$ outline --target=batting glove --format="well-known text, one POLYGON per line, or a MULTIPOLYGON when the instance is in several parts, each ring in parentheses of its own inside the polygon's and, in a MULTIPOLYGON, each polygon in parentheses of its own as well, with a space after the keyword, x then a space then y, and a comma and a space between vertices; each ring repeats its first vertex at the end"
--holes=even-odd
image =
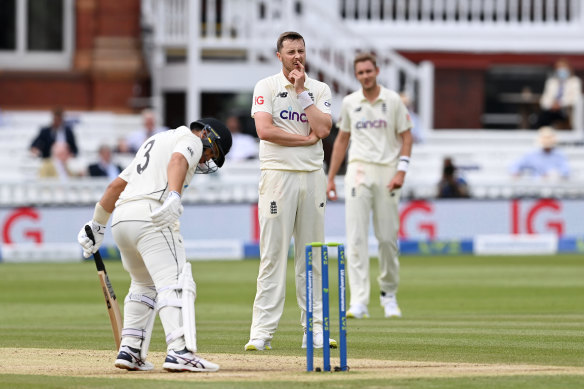
POLYGON ((179 193, 175 191, 171 191, 162 206, 154 210, 151 214, 152 221, 158 230, 161 230, 172 225, 177 222, 183 211, 183 207, 181 203, 181 198, 179 193))
POLYGON ((99 223, 93 220, 91 220, 84 224, 80 231, 78 235, 78 241, 83 249, 83 256, 88 259, 92 254, 97 252, 103 241, 105 232, 106 226, 99 223), (95 243, 88 237, 84 227, 88 225, 91 227, 95 239, 95 243))

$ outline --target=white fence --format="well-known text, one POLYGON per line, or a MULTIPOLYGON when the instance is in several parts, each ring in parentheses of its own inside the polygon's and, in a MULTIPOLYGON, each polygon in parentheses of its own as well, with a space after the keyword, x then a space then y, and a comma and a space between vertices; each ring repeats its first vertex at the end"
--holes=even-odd
MULTIPOLYGON (((265 50, 265 42, 272 43, 268 47, 272 49, 274 37, 287 28, 302 23, 301 18, 316 17, 322 22, 314 26, 327 36, 330 32, 334 36, 348 32, 357 38, 366 37, 374 46, 387 45, 384 41, 396 39, 391 36, 396 29, 402 31, 398 39, 409 40, 411 34, 422 28, 432 28, 433 34, 425 37, 427 49, 435 49, 434 42, 450 36, 445 43, 453 49, 458 47, 457 40, 465 36, 452 37, 450 33, 460 27, 468 27, 481 33, 483 39, 498 41, 499 49, 508 48, 509 42, 499 39, 498 31, 512 29, 514 33, 539 42, 542 50, 546 51, 559 47, 540 41, 550 33, 561 33, 574 39, 581 38, 584 27, 584 5, 581 0, 321 0, 317 1, 297 0, 201 0, 190 3, 199 5, 195 11, 199 17, 196 21, 189 19, 189 2, 185 0, 142 0, 143 22, 153 30, 156 44, 186 48, 190 23, 197 25, 202 48, 243 48, 265 50), (368 31, 378 31, 377 35, 369 35, 368 31), (326 20, 336 20, 332 27, 326 20)), ((345 45, 345 40, 336 39, 324 42, 327 46, 345 45)), ((513 51, 525 51, 524 45, 516 45, 513 51)))
MULTIPOLYGON (((441 173, 443 157, 451 157, 464 173, 474 198, 547 197, 570 198, 584 198, 584 153, 581 146, 576 146, 571 135, 558 132, 560 147, 567 156, 573 173, 569 180, 515 180, 508 175, 508 168, 513 160, 533 147, 536 134, 532 131, 510 131, 504 132, 471 130, 467 131, 457 130, 428 134, 423 143, 414 145, 412 159, 403 193, 404 198, 434 198, 441 173)), ((107 184, 107 180, 86 178, 72 179, 66 182, 38 178, 40 160, 31 156, 27 150, 40 126, 48 124, 51 117, 49 112, 3 112, 3 123, 0 127, 0 160, 4 169, 0 179, 0 207, 22 206, 91 204, 99 200, 107 184)), ((188 203, 256 203, 260 171, 258 159, 234 163, 227 163, 217 174, 196 176, 190 188, 184 193, 184 201, 188 203)), ((98 145, 104 143, 114 146, 117 139, 134 130, 140 130, 140 115, 122 115, 104 112, 67 112, 67 118, 77 122, 74 128, 80 153, 74 162, 75 170, 85 169, 89 163, 96 162, 98 145)), ((125 167, 129 161, 128 156, 116 155, 116 162, 125 167)), ((337 176, 337 186, 342 197, 343 177, 337 176)))
POLYGON ((580 0, 374 0, 370 1, 354 0, 344 0, 341 12, 346 28, 357 31, 370 37, 383 37, 385 45, 395 50, 448 51, 486 52, 549 53, 581 53, 581 38, 584 34, 584 3, 580 0))
MULTIPOLYGON (((552 180, 512 179, 508 174, 505 166, 496 166, 480 165, 474 170, 465 171, 465 176, 469 184, 472 197, 478 199, 543 198, 584 199, 584 181, 581 177, 570 180, 552 180)), ((69 205, 92 205, 100 199, 107 184, 107 180, 91 178, 80 178, 62 182, 55 180, 0 180, 0 207, 54 206, 69 205)), ((188 204, 219 204, 256 203, 258 196, 259 167, 253 163, 247 163, 230 170, 226 165, 219 174, 208 176, 195 176, 191 187, 183 194, 183 203, 188 204)), ((434 199, 437 194, 437 184, 440 178, 440 157, 414 162, 404 185, 402 197, 406 199, 434 199)), ((343 198, 344 189, 343 176, 338 176, 336 181, 339 197, 343 198)))
POLYGON ((370 1, 356 0, 345 0, 342 4, 340 11, 344 18, 356 20, 388 20, 400 22, 438 24, 455 23, 471 23, 482 24, 486 23, 505 24, 514 23, 527 24, 542 23, 565 24, 574 23, 581 18, 582 4, 579 0, 421 0, 374 0, 370 1))

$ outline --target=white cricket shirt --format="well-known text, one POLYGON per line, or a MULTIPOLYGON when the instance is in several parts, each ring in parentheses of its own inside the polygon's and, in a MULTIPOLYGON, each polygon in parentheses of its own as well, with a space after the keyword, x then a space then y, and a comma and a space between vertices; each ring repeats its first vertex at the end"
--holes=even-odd
POLYGON ((176 152, 181 153, 187 159, 189 167, 185 179, 183 188, 187 187, 191 181, 202 155, 203 147, 201 139, 185 126, 181 126, 176 129, 164 131, 154 135, 147 139, 137 152, 135 157, 127 168, 122 171, 119 176, 128 183, 116 203, 116 207, 127 202, 145 199, 163 202, 168 194, 167 188, 168 184, 167 168, 172 154, 176 152))
POLYGON ((399 157, 402 144, 399 134, 412 128, 412 122, 406 107, 402 102, 398 94, 381 86, 380 94, 373 104, 366 99, 361 89, 345 97, 342 103, 340 122, 338 126, 340 130, 351 133, 348 162, 358 161, 380 164, 396 163, 399 157))
MULTIPOLYGON (((254 88, 253 102, 251 112, 252 117, 258 112, 266 112, 272 115, 273 124, 287 132, 307 136, 310 132, 310 126, 307 118, 297 98, 294 86, 281 72, 277 74, 259 81, 254 88)), ((322 168, 324 157, 324 152, 321 140, 310 146, 304 146, 294 147, 282 146, 272 142, 261 140, 259 153, 261 169, 291 170, 302 171, 314 171, 322 168)), ((324 113, 331 114, 331 90, 325 83, 306 77, 304 86, 313 100, 316 107, 324 113)))

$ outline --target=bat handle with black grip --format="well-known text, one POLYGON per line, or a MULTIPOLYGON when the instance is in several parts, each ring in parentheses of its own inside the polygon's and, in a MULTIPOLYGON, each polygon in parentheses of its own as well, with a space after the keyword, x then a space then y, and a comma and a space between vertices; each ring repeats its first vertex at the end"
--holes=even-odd
MULTIPOLYGON (((100 254, 98 250, 93 254, 96 265, 97 270, 100 271, 104 271, 105 273, 105 266, 102 259, 100 254)), ((87 235, 92 241, 95 245, 95 238, 93 232, 93 231, 89 225, 85 225, 85 230, 87 235)))

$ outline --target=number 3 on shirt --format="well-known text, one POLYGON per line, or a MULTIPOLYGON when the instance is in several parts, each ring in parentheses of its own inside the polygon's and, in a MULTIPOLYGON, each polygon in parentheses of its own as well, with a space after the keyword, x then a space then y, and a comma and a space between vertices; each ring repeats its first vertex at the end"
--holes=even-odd
POLYGON ((155 142, 155 140, 151 140, 151 141, 147 143, 144 147, 145 151, 144 156, 146 160, 143 166, 140 164, 137 165, 137 170, 138 174, 141 174, 147 167, 149 163, 150 159, 150 154, 149 154, 155 142))

